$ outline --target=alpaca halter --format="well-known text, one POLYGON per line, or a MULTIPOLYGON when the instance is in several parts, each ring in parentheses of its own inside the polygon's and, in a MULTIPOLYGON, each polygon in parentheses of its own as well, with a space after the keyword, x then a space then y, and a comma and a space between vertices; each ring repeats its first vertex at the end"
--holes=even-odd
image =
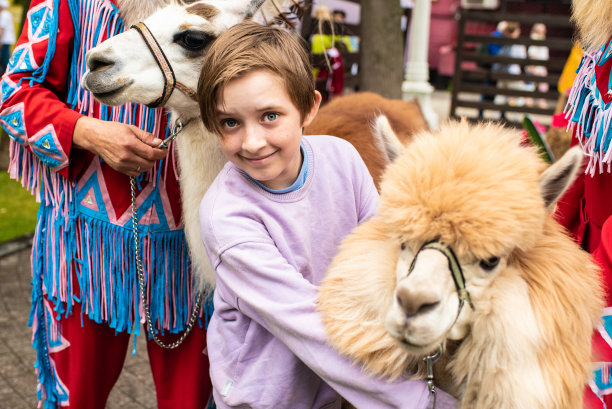
POLYGON ((466 301, 473 311, 474 307, 469 293, 466 288, 464 275, 456 256, 451 247, 442 244, 436 240, 424 244, 415 255, 411 263, 408 274, 412 272, 415 266, 417 257, 420 252, 426 249, 433 249, 442 253, 448 260, 449 267, 457 290, 460 302, 457 315, 457 319, 466 301))
POLYGON ((196 93, 185 85, 177 81, 174 72, 170 63, 159 44, 144 22, 139 22, 129 27, 136 30, 142 37, 145 43, 151 52, 164 77, 164 85, 161 96, 151 103, 146 105, 152 108, 156 108, 164 105, 170 97, 174 89, 176 88, 181 91, 193 100, 197 101, 196 93))
MULTIPOLYGON (((415 255, 411 263, 408 274, 409 275, 414 269, 418 255, 422 250, 429 249, 433 249, 442 253, 447 259, 459 298, 459 305, 455 322, 457 321, 463 307, 467 303, 474 311, 474 307, 470 295, 465 286, 465 278, 463 272, 455 254, 450 246, 443 245, 439 241, 435 240, 424 244, 415 255)), ((435 409, 436 407, 437 396, 434 381, 433 365, 440 357, 442 353, 442 346, 440 346, 436 353, 427 356, 422 359, 426 362, 427 372, 426 378, 429 392, 433 399, 433 404, 432 408, 435 409)))

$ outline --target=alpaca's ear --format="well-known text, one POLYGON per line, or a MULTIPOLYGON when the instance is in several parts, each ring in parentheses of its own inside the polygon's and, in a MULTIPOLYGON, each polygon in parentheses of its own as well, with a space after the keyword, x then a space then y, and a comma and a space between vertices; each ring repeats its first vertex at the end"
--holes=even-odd
POLYGON ((375 143, 385 158, 387 163, 387 164, 393 161, 401 153, 404 148, 402 144, 391 127, 386 115, 380 115, 375 120, 373 132, 375 143))
POLYGON ((542 195, 545 201, 546 207, 548 207, 555 203, 556 201, 574 181, 581 167, 583 158, 581 150, 577 145, 569 150, 558 160, 543 172, 540 177, 540 185, 542 195))

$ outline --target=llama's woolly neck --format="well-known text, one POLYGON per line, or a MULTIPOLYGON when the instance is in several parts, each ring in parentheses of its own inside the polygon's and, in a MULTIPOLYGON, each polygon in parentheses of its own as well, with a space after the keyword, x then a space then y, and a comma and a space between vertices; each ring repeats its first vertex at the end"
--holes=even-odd
POLYGON ((135 23, 143 20, 146 18, 159 8, 170 3, 170 0, 117 0, 117 2, 120 12, 125 24, 125 27, 129 27, 135 23))

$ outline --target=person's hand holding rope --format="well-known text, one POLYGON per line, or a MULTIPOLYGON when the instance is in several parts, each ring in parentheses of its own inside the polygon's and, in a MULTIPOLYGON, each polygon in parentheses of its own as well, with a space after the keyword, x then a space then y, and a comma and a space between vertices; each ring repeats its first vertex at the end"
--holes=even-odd
POLYGON ((153 167, 156 161, 164 158, 168 153, 167 149, 157 149, 162 141, 151 134, 132 125, 128 125, 116 122, 105 121, 88 117, 82 117, 76 123, 73 135, 73 143, 76 147, 87 150, 100 156, 110 166, 114 169, 129 176, 137 176, 153 167))

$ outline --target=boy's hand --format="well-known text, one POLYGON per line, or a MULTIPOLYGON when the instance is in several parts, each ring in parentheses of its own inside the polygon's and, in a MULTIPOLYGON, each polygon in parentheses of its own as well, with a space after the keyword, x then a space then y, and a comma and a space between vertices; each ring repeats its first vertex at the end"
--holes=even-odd
POLYGON ((163 141, 151 134, 142 130, 135 126, 115 122, 103 121, 95 118, 81 117, 76 123, 73 134, 73 143, 76 147, 87 150, 102 157, 105 162, 114 169, 129 176, 137 176, 153 167, 156 161, 164 158, 167 154, 167 150, 155 148, 163 141))

